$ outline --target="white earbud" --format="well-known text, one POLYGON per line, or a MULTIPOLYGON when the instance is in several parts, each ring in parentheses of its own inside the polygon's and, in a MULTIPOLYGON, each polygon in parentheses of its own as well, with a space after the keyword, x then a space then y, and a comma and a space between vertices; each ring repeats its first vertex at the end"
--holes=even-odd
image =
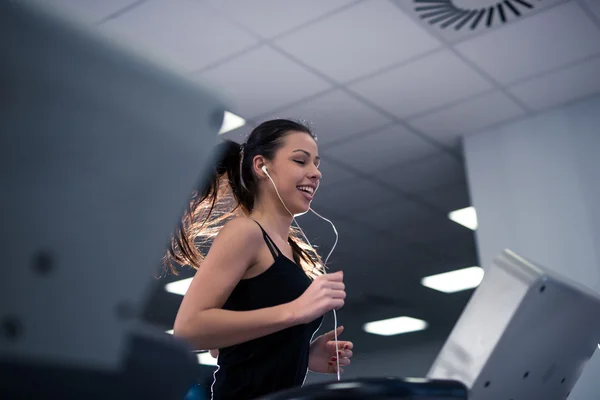
POLYGON ((263 172, 268 175, 267 169, 266 166, 262 166, 262 168, 261 168, 263 172))

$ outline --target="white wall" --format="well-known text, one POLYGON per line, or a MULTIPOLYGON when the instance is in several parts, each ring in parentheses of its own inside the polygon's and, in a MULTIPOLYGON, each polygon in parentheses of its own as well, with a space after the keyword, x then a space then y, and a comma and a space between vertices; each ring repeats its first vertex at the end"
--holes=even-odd
MULTIPOLYGON (((476 235, 481 265, 485 268, 497 254, 505 248, 509 248, 529 259, 600 292, 600 97, 594 97, 505 126, 465 138, 465 155, 472 202, 478 213, 479 226, 476 235)), ((580 400, 600 399, 600 358, 597 351, 569 398, 580 400)))

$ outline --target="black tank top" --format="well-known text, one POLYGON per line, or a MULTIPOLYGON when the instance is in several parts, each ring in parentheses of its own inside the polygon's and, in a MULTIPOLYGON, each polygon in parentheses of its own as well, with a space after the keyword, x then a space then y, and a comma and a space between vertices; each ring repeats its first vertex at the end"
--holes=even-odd
MULTIPOLYGON (((323 318, 321 317, 308 324, 297 325, 254 340, 220 349, 218 359, 218 368, 214 375, 212 394, 214 400, 236 400, 251 399, 281 390, 302 386, 307 373, 310 343, 314 334, 318 330, 323 318)), ((240 280, 225 303, 223 309, 238 311, 246 311, 275 306, 295 300, 308 288, 312 281, 298 265, 283 254, 257 221, 266 243, 274 259, 274 263, 265 271, 256 277, 240 280)))

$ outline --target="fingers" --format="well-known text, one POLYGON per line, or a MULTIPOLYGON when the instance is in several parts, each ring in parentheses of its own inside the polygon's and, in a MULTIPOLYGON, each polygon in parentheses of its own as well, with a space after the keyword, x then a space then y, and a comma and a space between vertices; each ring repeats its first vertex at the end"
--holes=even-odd
MULTIPOLYGON (((345 372, 344 371, 343 367, 350 365, 351 361, 347 358, 343 358, 339 360, 340 372, 341 373, 345 372)), ((331 373, 337 373, 337 363, 335 362, 330 362, 328 366, 328 372, 331 373)))
POLYGON ((345 286, 342 281, 343 279, 343 273, 339 270, 338 272, 317 277, 311 286, 318 295, 326 303, 320 303, 326 306, 326 311, 340 309, 344 306, 346 295, 345 290, 345 286))
POLYGON ((353 348, 353 343, 349 341, 342 341, 338 340, 337 347, 336 349, 336 345, 335 341, 332 340, 328 342, 328 345, 332 353, 334 353, 339 350, 339 351, 352 350, 353 348))
POLYGON ((332 309, 337 310, 341 309, 344 305, 344 303, 345 303, 343 299, 337 298, 339 299, 333 299, 331 304, 332 304, 331 310, 332 309))
POLYGON ((341 358, 349 358, 353 356, 353 352, 350 350, 343 350, 342 352, 341 350, 339 354, 341 358))
POLYGON ((337 272, 325 274, 326 275, 322 275, 323 279, 330 281, 342 282, 343 280, 343 272, 341 271, 337 271, 337 272))
POLYGON ((340 367, 342 366, 346 366, 350 365, 351 362, 349 358, 340 358, 339 363, 340 367))
POLYGON ((353 343, 349 341, 341 341, 343 342, 338 342, 338 346, 345 349, 345 350, 349 350, 353 349, 353 343))
MULTIPOLYGON (((343 300, 346 298, 345 287, 344 283, 342 281, 343 277, 343 273, 340 271, 335 273, 321 276, 320 275, 321 281, 317 283, 327 296, 333 299, 338 300, 343 300)), ((339 309, 344 305, 344 301, 336 301, 333 305, 333 309, 339 309)))
POLYGON ((323 283, 323 287, 335 290, 345 290, 345 285, 343 282, 331 281, 327 281, 323 283))
POLYGON ((341 299, 345 299, 346 297, 346 292, 343 290, 326 289, 326 294, 332 298, 341 299))
POLYGON ((340 361, 340 365, 346 366, 350 364, 350 359, 353 355, 353 351, 351 349, 354 345, 350 342, 345 341, 341 342, 338 341, 338 351, 336 348, 335 341, 331 341, 327 343, 331 350, 331 354, 333 354, 332 360, 335 364, 336 354, 340 361))
POLYGON ((344 328, 343 326, 339 326, 336 330, 332 330, 328 332, 323 335, 327 341, 329 347, 330 345, 331 347, 331 343, 333 343, 333 353, 335 353, 335 342, 331 342, 331 340, 335 339, 336 335, 336 333, 338 337, 343 332, 344 328))
MULTIPOLYGON (((353 352, 350 350, 339 350, 339 352, 337 354, 338 357, 343 358, 349 358, 353 356, 353 352)), ((334 354, 333 355, 334 358, 336 353, 335 351, 330 354, 334 354)))
MULTIPOLYGON (((352 350, 342 350, 342 347, 339 348, 341 349, 337 351, 337 353, 338 357, 345 358, 349 358, 353 356, 353 354, 352 350)), ((334 346, 334 351, 331 353, 335 355, 336 353, 335 348, 334 346)))

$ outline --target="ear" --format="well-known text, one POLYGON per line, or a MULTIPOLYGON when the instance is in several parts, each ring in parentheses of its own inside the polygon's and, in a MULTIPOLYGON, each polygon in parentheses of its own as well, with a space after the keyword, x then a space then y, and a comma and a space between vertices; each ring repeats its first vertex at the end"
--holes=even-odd
POLYGON ((258 155, 254 157, 253 162, 253 169, 256 176, 265 178, 267 176, 265 172, 261 169, 267 166, 266 161, 266 160, 263 156, 259 155, 258 155))

